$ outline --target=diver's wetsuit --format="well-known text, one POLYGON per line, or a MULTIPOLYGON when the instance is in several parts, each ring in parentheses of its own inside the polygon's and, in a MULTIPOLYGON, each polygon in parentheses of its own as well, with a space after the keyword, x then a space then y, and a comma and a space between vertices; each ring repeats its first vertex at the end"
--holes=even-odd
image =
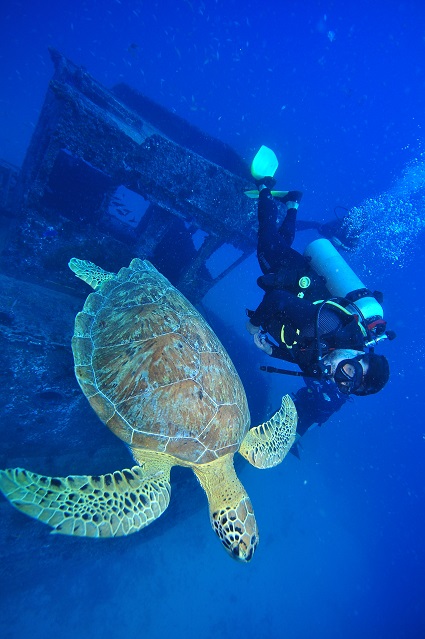
POLYGON ((261 270, 265 274, 272 272, 276 273, 281 269, 294 268, 305 270, 307 262, 303 256, 291 247, 295 237, 296 213, 296 209, 289 209, 285 218, 279 228, 277 226, 277 220, 278 210, 275 202, 268 188, 263 188, 259 194, 258 211, 258 233, 257 256, 261 270))
POLYGON ((317 300, 326 300, 331 298, 322 278, 312 269, 307 259, 291 247, 295 234, 296 210, 290 208, 280 228, 276 222, 278 209, 269 189, 262 189, 259 195, 258 217, 259 223, 257 257, 264 275, 259 278, 258 283, 265 291, 264 298, 254 313, 249 316, 253 325, 260 326, 275 339, 276 344, 269 342, 272 348, 271 356, 297 364, 306 375, 304 379, 306 387, 299 390, 294 397, 299 417, 297 432, 302 435, 314 423, 322 424, 346 402, 347 396, 340 393, 333 382, 308 377, 319 360, 317 333, 319 337, 322 356, 337 348, 364 350, 364 338, 356 317, 331 304, 312 304, 317 300), (310 279, 310 286, 305 286, 306 282, 304 278, 310 279))

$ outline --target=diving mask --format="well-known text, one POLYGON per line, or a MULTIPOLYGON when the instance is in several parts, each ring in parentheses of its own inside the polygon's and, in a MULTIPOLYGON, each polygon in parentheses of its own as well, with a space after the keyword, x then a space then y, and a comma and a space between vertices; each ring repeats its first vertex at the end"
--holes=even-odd
POLYGON ((364 356, 362 355, 355 358, 345 359, 340 361, 337 366, 333 377, 335 382, 337 385, 340 392, 344 394, 349 394, 354 392, 362 386, 364 370, 359 360, 364 356))

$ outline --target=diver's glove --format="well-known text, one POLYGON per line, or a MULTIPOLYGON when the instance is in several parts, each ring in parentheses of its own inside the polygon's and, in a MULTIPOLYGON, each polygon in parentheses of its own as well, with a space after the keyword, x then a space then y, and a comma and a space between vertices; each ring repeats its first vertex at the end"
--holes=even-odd
POLYGON ((254 342, 257 347, 268 355, 272 355, 272 347, 270 343, 269 343, 267 339, 266 334, 264 331, 258 331, 254 336, 254 342))
POLYGON ((248 331, 250 335, 254 335, 260 331, 260 326, 256 326, 254 325, 249 321, 247 321, 246 326, 246 330, 248 331))

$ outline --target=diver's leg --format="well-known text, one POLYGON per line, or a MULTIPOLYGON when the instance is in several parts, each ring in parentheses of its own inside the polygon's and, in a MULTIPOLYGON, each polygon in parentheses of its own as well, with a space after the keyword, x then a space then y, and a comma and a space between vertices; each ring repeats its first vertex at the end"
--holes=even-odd
POLYGON ((281 270, 294 262, 294 251, 291 247, 295 234, 295 223, 298 206, 302 196, 302 192, 296 191, 288 192, 286 196, 279 199, 285 203, 287 210, 286 217, 278 231, 277 226, 278 207, 268 187, 259 187, 258 218, 259 223, 258 236, 257 256, 261 270, 265 274, 281 270))
POLYGON ((281 201, 285 204, 287 211, 286 215, 279 229, 279 233, 284 239, 288 247, 292 246, 295 237, 297 212, 302 196, 302 192, 298 191, 290 191, 281 201))
POLYGON ((277 219, 278 209, 276 203, 271 194, 270 189, 266 187, 261 189, 259 193, 258 208, 258 233, 257 256, 260 267, 263 273, 267 273, 276 270, 276 259, 279 254, 279 245, 281 241, 277 232, 277 219))

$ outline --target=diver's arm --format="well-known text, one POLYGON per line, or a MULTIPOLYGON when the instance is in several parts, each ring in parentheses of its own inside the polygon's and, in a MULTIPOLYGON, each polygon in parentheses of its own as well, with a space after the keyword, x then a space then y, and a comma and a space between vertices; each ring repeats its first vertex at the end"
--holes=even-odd
POLYGON ((308 385, 301 388, 295 393, 293 397, 298 415, 297 433, 302 437, 313 424, 323 425, 336 412, 346 403, 347 397, 343 396, 335 390, 322 384, 318 380, 313 381, 309 380, 308 385))
POLYGON ((288 356, 288 348, 286 347, 279 346, 269 340, 265 332, 264 331, 260 331, 254 335, 254 342, 257 347, 262 351, 268 355, 275 358, 284 360, 289 362, 293 362, 292 358, 288 356))

